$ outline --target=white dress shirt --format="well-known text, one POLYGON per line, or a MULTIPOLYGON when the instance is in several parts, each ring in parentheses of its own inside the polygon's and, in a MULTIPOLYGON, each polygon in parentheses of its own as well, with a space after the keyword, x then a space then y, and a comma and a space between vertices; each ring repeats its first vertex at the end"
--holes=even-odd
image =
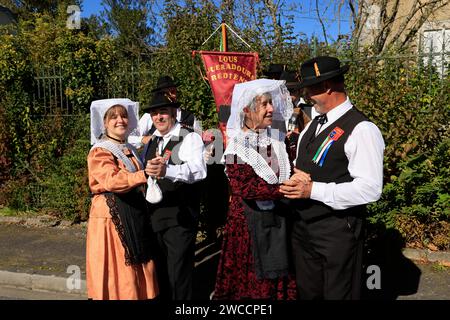
MULTIPOLYGON (((349 161, 348 170, 353 181, 339 184, 333 183, 313 182, 311 194, 310 198, 322 202, 327 205, 336 210, 342 210, 355 206, 377 201, 381 196, 383 184, 383 156, 385 145, 381 132, 376 125, 368 121, 362 121, 356 125, 349 137, 344 145, 344 151, 349 161)), ((334 108, 327 113, 328 122, 322 125, 318 133, 324 130, 353 107, 348 97, 346 101, 340 105, 334 108)), ((312 122, 311 120, 301 133, 298 142, 297 149, 302 138, 312 122)))
MULTIPOLYGON (((167 164, 165 178, 175 182, 179 181, 187 183, 193 183, 201 180, 205 178, 207 173, 206 168, 206 163, 203 156, 204 150, 204 144, 200 135, 194 132, 189 132, 183 139, 181 146, 177 146, 174 148, 179 148, 178 154, 179 160, 183 161, 183 164, 167 164)), ((159 137, 163 136, 163 144, 162 148, 164 148, 171 139, 173 137, 180 137, 181 124, 177 122, 175 125, 166 135, 162 136, 158 130, 155 129, 154 136, 159 137)), ((145 166, 145 156, 149 144, 146 145, 141 156, 145 166)))
POLYGON ((319 114, 313 106, 311 109, 311 120, 315 118, 316 116, 320 115, 320 112, 319 114))
MULTIPOLYGON (((139 136, 129 136, 128 141, 131 144, 138 149, 142 147, 143 145, 142 140, 144 136, 144 135, 148 135, 150 130, 152 127, 153 123, 151 117, 149 113, 144 113, 140 119, 138 123, 139 136)), ((195 117, 194 120, 193 129, 198 132, 201 132, 202 129, 201 124, 195 117)), ((180 108, 178 108, 177 111, 177 121, 181 121, 181 112, 182 112, 180 108)))

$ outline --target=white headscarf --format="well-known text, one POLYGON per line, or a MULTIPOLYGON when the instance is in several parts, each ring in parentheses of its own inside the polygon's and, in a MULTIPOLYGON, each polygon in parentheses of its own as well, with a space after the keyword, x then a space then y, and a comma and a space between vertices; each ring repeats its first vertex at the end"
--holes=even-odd
POLYGON ((99 142, 99 138, 101 134, 105 133, 104 120, 104 116, 108 109, 117 104, 124 106, 126 108, 128 115, 128 127, 127 132, 128 136, 139 136, 138 127, 138 121, 139 103, 126 98, 120 98, 116 99, 111 99, 97 100, 92 102, 90 108, 90 113, 91 117, 90 121, 91 135, 91 143, 92 145, 99 142))
POLYGON ((270 184, 278 184, 290 178, 290 164, 286 149, 284 142, 273 138, 270 129, 261 130, 257 133, 251 130, 245 132, 242 130, 244 118, 244 114, 243 109, 251 104, 254 98, 265 93, 271 94, 273 107, 274 108, 273 117, 279 120, 283 119, 285 120, 289 119, 293 111, 293 106, 291 98, 283 80, 259 79, 235 85, 233 92, 230 117, 227 123, 228 144, 221 161, 224 163, 233 162, 235 154, 244 162, 248 164, 252 167, 256 174, 270 184), (271 168, 262 155, 258 153, 257 147, 267 147, 270 143, 278 161, 278 168, 271 168))
POLYGON ((230 139, 240 132, 243 125, 244 113, 243 111, 244 107, 249 106, 254 98, 268 92, 271 96, 274 110, 273 115, 273 120, 288 120, 291 116, 293 112, 293 106, 289 91, 288 90, 285 85, 285 80, 256 79, 252 81, 236 84, 233 91, 230 116, 227 123, 227 133, 228 139, 230 139))

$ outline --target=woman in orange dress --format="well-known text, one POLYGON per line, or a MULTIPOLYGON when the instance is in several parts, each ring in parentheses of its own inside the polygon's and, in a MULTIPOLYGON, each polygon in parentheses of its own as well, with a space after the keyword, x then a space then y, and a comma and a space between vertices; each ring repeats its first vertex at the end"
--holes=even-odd
POLYGON ((94 145, 88 155, 89 186, 92 194, 92 200, 88 224, 86 254, 86 268, 88 299, 119 300, 153 299, 159 294, 154 262, 152 258, 154 253, 153 236, 144 193, 144 186, 147 182, 147 176, 134 148, 126 142, 128 134, 137 127, 137 104, 127 99, 107 99, 93 102, 91 106, 91 141, 94 145))

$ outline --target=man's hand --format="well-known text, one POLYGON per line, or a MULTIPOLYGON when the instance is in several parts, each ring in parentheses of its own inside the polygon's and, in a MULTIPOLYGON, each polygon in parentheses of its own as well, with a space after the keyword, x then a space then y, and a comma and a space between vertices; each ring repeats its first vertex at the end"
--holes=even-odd
POLYGON ((214 144, 212 143, 206 147, 204 153, 203 152, 203 157, 205 162, 208 162, 212 156, 212 155, 214 151, 214 144))
POLYGON ((295 175, 291 176, 290 180, 294 180, 300 182, 307 183, 311 182, 311 179, 310 174, 307 173, 296 168, 294 168, 294 174, 295 175))
POLYGON ((149 161, 148 161, 146 166, 145 171, 149 176, 157 178, 161 178, 165 176, 166 172, 166 164, 164 158, 160 156, 159 156, 155 158, 149 161))
POLYGON ((286 198, 293 199, 306 199, 310 197, 311 193, 312 186, 312 182, 311 181, 307 182, 304 182, 297 180, 292 179, 284 181, 282 185, 280 187, 280 191, 286 198))

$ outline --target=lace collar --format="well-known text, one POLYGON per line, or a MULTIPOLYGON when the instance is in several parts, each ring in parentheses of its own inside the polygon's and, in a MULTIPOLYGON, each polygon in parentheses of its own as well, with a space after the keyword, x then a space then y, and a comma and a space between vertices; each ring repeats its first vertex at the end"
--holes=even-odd
POLYGON ((222 163, 234 163, 234 155, 236 155, 244 162, 250 165, 254 170, 256 174, 270 184, 277 184, 289 179, 290 177, 290 165, 289 160, 284 143, 270 137, 270 130, 265 130, 259 134, 250 130, 246 132, 240 131, 229 143, 225 151, 222 159, 222 163), (258 152, 256 147, 266 147, 270 145, 278 161, 278 168, 273 169, 266 161, 262 155, 258 152), (279 171, 279 176, 275 173, 279 171), (233 157, 227 156, 232 155, 233 157))
POLYGON ((250 129, 245 132, 241 130, 237 135, 236 138, 242 143, 246 146, 255 148, 256 147, 266 147, 271 144, 271 132, 269 128, 257 131, 250 129))
POLYGON ((116 144, 111 141, 107 140, 102 141, 98 142, 92 146, 91 150, 98 148, 102 148, 107 150, 111 152, 114 156, 122 161, 129 172, 137 172, 136 168, 131 160, 127 156, 131 150, 132 155, 133 154, 137 161, 139 166, 138 170, 143 170, 144 168, 143 164, 140 160, 137 150, 129 143, 121 144, 116 144))

